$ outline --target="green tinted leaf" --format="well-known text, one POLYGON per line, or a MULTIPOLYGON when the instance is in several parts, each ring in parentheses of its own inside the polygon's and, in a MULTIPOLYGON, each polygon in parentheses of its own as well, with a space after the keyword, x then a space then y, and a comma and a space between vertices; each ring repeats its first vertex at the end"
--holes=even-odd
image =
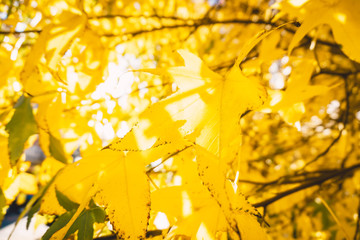
POLYGON ((41 201, 40 201, 43 197, 50 185, 53 183, 57 176, 61 171, 61 170, 57 172, 57 173, 46 185, 39 190, 37 194, 35 194, 27 204, 24 209, 19 216, 15 224, 14 230, 20 219, 21 219, 28 213, 27 225, 27 229, 29 227, 31 220, 35 212, 37 212, 39 208, 41 201))
POLYGON ((330 228, 332 226, 336 224, 331 217, 330 213, 329 212, 326 207, 322 204, 318 204, 314 203, 311 205, 314 207, 313 216, 315 216, 319 214, 321 214, 321 218, 323 229, 326 230, 330 228))
POLYGON ((42 237, 42 240, 46 240, 50 239, 51 236, 56 232, 65 226, 70 220, 74 214, 76 210, 74 210, 65 213, 58 218, 50 227, 42 237))
POLYGON ((67 163, 67 159, 63 149, 63 147, 60 141, 56 138, 53 135, 49 134, 50 141, 49 150, 52 156, 59 161, 65 163, 67 163))
POLYGON ((102 208, 98 207, 95 208, 91 210, 91 211, 94 218, 94 221, 97 223, 101 223, 105 221, 106 214, 104 210, 102 208))
POLYGON ((82 216, 83 216, 83 214, 87 211, 83 211, 79 216, 74 222, 68 230, 65 236, 64 235, 64 239, 67 239, 69 236, 77 231, 83 223, 84 219, 82 216))
POLYGON ((31 220, 35 213, 39 211, 40 207, 40 205, 41 201, 37 201, 31 208, 28 213, 28 215, 26 227, 28 229, 31 222, 31 220))
POLYGON ((1 224, 3 219, 6 212, 5 208, 6 206, 6 200, 3 192, 1 188, 0 189, 0 226, 1 224))
POLYGON ((14 107, 16 110, 10 121, 6 126, 6 130, 9 134, 9 145, 10 161, 12 165, 15 165, 17 161, 21 155, 23 151, 24 145, 28 138, 32 135, 37 133, 37 126, 33 115, 32 108, 30 103, 30 99, 23 96, 21 96, 14 107))
POLYGON ((106 217, 105 211, 101 208, 97 206, 94 207, 88 210, 83 211, 80 215, 75 221, 66 234, 65 239, 77 230, 78 230, 78 239, 80 240, 84 240, 93 239, 93 225, 95 222, 100 223, 105 221, 105 215, 106 217))
POLYGON ((79 226, 78 236, 78 240, 89 240, 93 239, 93 229, 94 219, 90 211, 87 211, 78 219, 83 218, 80 225, 79 226))
POLYGON ((72 201, 65 195, 56 189, 56 196, 59 203, 62 207, 68 211, 75 210, 79 207, 79 204, 76 203, 72 201))

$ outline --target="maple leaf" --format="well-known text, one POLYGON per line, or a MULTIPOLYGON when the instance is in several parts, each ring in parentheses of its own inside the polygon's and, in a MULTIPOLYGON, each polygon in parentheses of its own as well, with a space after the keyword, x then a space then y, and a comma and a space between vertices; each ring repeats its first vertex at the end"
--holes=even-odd
POLYGON ((58 204, 56 197, 55 188, 71 200, 81 204, 64 228, 60 229, 50 239, 62 239, 87 205, 92 198, 100 205, 105 207, 106 211, 113 226, 118 235, 125 238, 135 239, 144 238, 145 236, 149 211, 150 197, 148 182, 145 172, 143 163, 138 159, 136 154, 128 154, 124 157, 124 153, 105 149, 93 155, 83 159, 64 168, 62 172, 58 175, 54 183, 44 197, 41 205, 40 212, 62 214, 66 211, 58 204))
POLYGON ((360 18, 360 2, 356 0, 325 0, 321 1, 308 1, 299 7, 294 7, 285 2, 283 8, 284 12, 298 12, 300 17, 303 12, 303 22, 301 26, 296 32, 289 46, 288 51, 291 52, 292 50, 309 31, 320 25, 325 24, 330 25, 334 35, 335 40, 342 45, 342 49, 352 60, 360 61, 360 48, 358 45, 360 38, 360 31, 358 25, 360 18))
POLYGON ((226 180, 225 175, 219 169, 219 158, 199 146, 195 146, 176 156, 176 163, 178 165, 178 173, 182 178, 183 182, 181 186, 166 187, 153 192, 151 196, 152 203, 151 208, 154 211, 159 211, 165 213, 169 219, 176 218, 177 220, 170 230, 166 238, 167 240, 177 236, 188 236, 195 239, 216 239, 217 234, 221 232, 229 232, 233 239, 238 239, 240 235, 242 239, 266 239, 266 235, 257 221, 257 217, 260 216, 259 212, 247 201, 243 195, 235 193, 230 182, 226 180), (196 163, 191 160, 195 157, 196 163))
MULTIPOLYGON (((182 185, 166 187, 154 191, 151 195, 151 207, 152 211, 159 211, 165 213, 170 222, 173 223, 171 228, 165 239, 172 239, 177 236, 187 236, 196 239, 213 239, 218 232, 226 232, 227 228, 227 222, 221 209, 216 201, 210 195, 209 191, 203 186, 197 173, 197 164, 191 160, 194 156, 194 152, 193 149, 188 149, 181 154, 176 156, 174 160, 175 164, 178 165, 178 173, 182 179, 182 185), (176 222, 172 220, 176 218, 176 222)), ((222 179, 214 179, 215 182, 222 179)))
POLYGON ((38 95, 39 91, 44 93, 44 89, 37 89, 36 86, 39 81, 44 81, 43 79, 39 80, 39 72, 38 68, 41 62, 41 58, 44 56, 47 61, 47 69, 53 74, 54 78, 61 82, 64 81, 57 76, 58 64, 61 58, 65 53, 74 38, 81 34, 85 27, 86 17, 76 9, 72 9, 72 11, 66 12, 63 13, 63 19, 61 23, 47 25, 42 31, 38 40, 32 49, 21 73, 21 79, 27 92, 33 95, 38 95))
MULTIPOLYGON (((77 235, 79 240, 93 239, 94 230, 93 226, 94 222, 101 223, 105 221, 105 213, 103 209, 98 207, 92 200, 89 205, 88 209, 84 209, 68 230, 65 236, 66 239, 72 234, 78 230, 77 235)), ((65 226, 71 219, 79 206, 79 204, 73 202, 60 192, 56 190, 56 195, 59 202, 61 206, 68 210, 58 218, 51 226, 46 232, 43 236, 42 239, 46 240, 50 239, 52 235, 65 226)))
MULTIPOLYGON (((226 80, 203 65, 202 61, 195 56, 185 51, 180 51, 185 61, 185 67, 168 68, 167 72, 172 74, 180 89, 178 93, 152 106, 141 117, 148 121, 142 121, 135 127, 122 139, 111 144, 98 154, 92 157, 71 165, 57 178, 54 185, 62 192, 68 196, 77 195, 77 201, 82 203, 67 225, 54 235, 54 239, 61 238, 68 230, 90 199, 96 195, 96 201, 106 206, 110 218, 119 236, 134 238, 144 237, 147 221, 149 191, 146 186, 147 180, 142 178, 144 164, 131 165, 139 162, 139 158, 149 162, 157 159, 153 149, 160 148, 169 154, 179 151, 179 147, 187 148, 186 142, 195 140, 197 144, 205 146, 208 150, 225 159, 236 156, 240 147, 241 138, 239 120, 244 112, 262 104, 266 95, 264 88, 258 82, 252 82, 241 73, 239 66, 240 62, 237 62, 228 75, 226 80), (126 196, 116 195, 110 186, 115 181, 126 196), (230 154, 224 150, 221 154, 221 145, 237 149, 230 154), (103 154, 108 155, 99 168, 95 162, 99 158, 104 158, 103 154), (129 189, 133 186, 139 184, 136 191, 143 190, 137 195, 129 189), (77 186, 65 181, 76 177, 77 186), (123 160, 115 160, 123 157, 122 151, 130 151, 123 160), (248 88, 246 92, 234 93, 234 88, 238 90, 248 88), (237 109, 236 107, 239 101, 243 104, 237 109), (149 121, 156 126, 149 128, 149 121), (137 205, 135 199, 143 203, 137 205), (229 113, 233 108, 238 110, 229 113), (202 132, 194 132, 202 128, 202 132), (117 220, 121 215, 122 221, 117 220), (123 218, 126 214, 130 218, 123 218), (144 156, 142 152, 149 153, 144 156), (223 124, 219 121, 223 118, 223 124), (230 126, 236 128, 230 130, 230 126), (138 160, 131 157, 136 156, 138 160), (222 91, 226 91, 225 95, 222 91), (137 151, 141 151, 140 155, 137 151)), ((52 204, 49 199, 54 198, 54 189, 45 198, 40 211, 48 213, 58 211, 59 208, 52 204)), ((263 38, 258 36, 252 44, 256 43, 263 38)), ((247 51, 252 50, 247 46, 247 51)))
POLYGON ((211 194, 217 202, 223 213, 230 227, 229 231, 233 239, 236 239, 239 235, 241 239, 252 239, 256 236, 257 239, 267 239, 264 231, 256 220, 256 218, 261 216, 259 212, 247 201, 243 195, 236 193, 236 189, 233 188, 230 182, 226 180, 224 172, 219 171, 219 161, 217 157, 200 147, 196 147, 196 160, 198 164, 199 174, 200 178, 211 194))
MULTIPOLYGON (((272 31, 260 33, 245 46, 234 66, 224 78, 210 70, 198 57, 184 50, 179 51, 185 63, 185 67, 173 67, 165 69, 143 70, 150 73, 170 75, 179 88, 178 92, 163 100, 153 105, 140 116, 140 121, 125 137, 110 144, 105 148, 117 151, 143 152, 150 151, 144 160, 147 164, 155 160, 157 155, 152 153, 153 149, 161 148, 164 156, 188 147, 191 142, 203 147, 208 151, 221 159, 214 171, 225 170, 226 164, 236 160, 240 150, 241 142, 241 131, 240 120, 244 112, 261 106, 267 95, 263 86, 255 79, 250 79, 243 75, 240 69, 240 63, 247 54, 257 43, 272 31)), ((231 205, 227 200, 227 193, 221 193, 221 187, 217 187, 211 194, 220 194, 221 200, 215 197, 225 214, 226 218, 235 234, 241 234, 236 222, 238 216, 233 211, 231 205)), ((206 180, 206 184, 225 184, 225 178, 219 177, 210 182, 206 180)))
MULTIPOLYGON (((270 103, 270 108, 274 111, 280 111, 285 121, 289 123, 294 123, 297 121, 299 121, 305 111, 304 102, 314 97, 319 96, 336 87, 342 83, 336 82, 330 82, 329 86, 321 85, 315 85, 310 83, 311 78, 315 68, 316 64, 315 60, 304 60, 295 65, 289 78, 287 86, 285 91, 281 92, 281 100, 274 104, 270 103)), ((275 94, 274 100, 276 100, 276 96, 275 94)))
MULTIPOLYGON (((235 160, 241 144, 241 133, 240 120, 243 113, 260 106, 265 101, 266 92, 263 86, 255 79, 249 79, 242 74, 239 67, 239 63, 234 66, 225 78, 213 72, 196 56, 184 50, 178 50, 185 63, 185 67, 173 67, 162 70, 140 70, 156 74, 167 74, 171 76, 179 89, 175 94, 153 105, 140 116, 141 121, 134 127, 130 133, 123 138, 112 143, 108 147, 115 150, 124 150, 134 148, 146 150, 162 142, 171 143, 184 139, 202 146, 228 163, 235 160), (155 136, 160 136, 160 140, 155 136)), ((181 147, 185 144, 176 143, 181 147)))
POLYGON ((166 145, 171 148, 162 150, 170 152, 176 149, 183 149, 187 142, 194 143, 203 147, 221 159, 221 167, 226 168, 226 165, 238 159, 241 143, 241 131, 240 120, 244 112, 258 108, 263 104, 267 97, 267 92, 257 78, 249 78, 244 75, 239 66, 247 55, 258 43, 272 32, 283 26, 282 25, 269 31, 262 31, 252 38, 243 48, 231 70, 223 77, 209 69, 197 56, 185 50, 178 51, 184 61, 184 66, 161 69, 146 69, 138 71, 170 76, 179 89, 177 92, 155 104, 139 116, 140 122, 123 138, 115 141, 107 147, 117 151, 135 151, 149 149, 155 146, 166 145))

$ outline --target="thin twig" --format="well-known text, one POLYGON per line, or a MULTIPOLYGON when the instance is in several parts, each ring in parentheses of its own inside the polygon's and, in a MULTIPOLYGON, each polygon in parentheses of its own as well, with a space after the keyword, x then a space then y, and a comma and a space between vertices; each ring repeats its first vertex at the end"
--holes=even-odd
POLYGON ((17 34, 21 34, 36 33, 41 33, 42 30, 25 30, 23 31, 0 31, 0 35, 4 35, 17 34))
POLYGON ((327 154, 331 149, 340 139, 344 130, 346 129, 346 126, 348 122, 348 117, 350 109, 350 105, 349 96, 348 86, 347 77, 344 77, 344 83, 345 99, 346 103, 345 112, 345 116, 343 122, 343 127, 339 132, 338 136, 332 141, 324 151, 319 154, 313 159, 305 164, 303 168, 301 169, 303 170, 308 166, 327 154))
MULTIPOLYGON (((128 35, 135 36, 140 34, 154 32, 167 29, 186 28, 190 28, 210 25, 219 24, 251 24, 270 25, 277 28, 277 24, 262 20, 255 21, 248 19, 237 19, 225 20, 209 19, 205 19, 199 21, 193 20, 193 22, 177 24, 173 25, 165 25, 160 27, 156 27, 149 29, 138 30, 133 32, 126 32, 122 34, 128 35)), ((117 34, 105 34, 101 36, 110 37, 116 37, 119 35, 117 34)))
POLYGON ((338 135, 328 146, 328 147, 314 158, 305 164, 302 169, 303 170, 308 166, 327 154, 336 143, 338 142, 342 135, 342 133, 345 128, 341 129, 338 135))

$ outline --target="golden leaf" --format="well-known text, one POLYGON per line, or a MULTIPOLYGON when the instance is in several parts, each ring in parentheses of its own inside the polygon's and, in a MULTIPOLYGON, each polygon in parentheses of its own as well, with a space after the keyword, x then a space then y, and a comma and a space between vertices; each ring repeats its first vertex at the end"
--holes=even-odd
MULTIPOLYGON (((40 62, 41 64, 41 59, 44 55, 47 62, 48 70, 55 74, 58 69, 57 68, 58 63, 61 58, 65 53, 74 38, 80 34, 85 27, 86 17, 77 13, 68 12, 66 18, 61 23, 57 24, 51 24, 45 27, 42 31, 39 38, 36 42, 32 49, 26 62, 23 70, 21 74, 21 78, 25 86, 28 80, 37 81, 36 77, 32 77, 32 75, 38 73, 37 66, 40 62)), ((31 85, 28 84, 30 89, 31 85)))
POLYGON ((358 44, 360 37, 360 30, 358 26, 360 19, 360 2, 357 0, 337 0, 335 1, 327 0, 321 1, 309 1, 302 5, 297 11, 305 13, 303 17, 304 20, 301 26, 296 32, 290 44, 288 51, 290 53, 293 49, 307 33, 319 25, 326 24, 330 25, 334 35, 335 40, 342 46, 342 50, 353 60, 360 61, 360 48, 358 44))
POLYGON ((118 152, 107 149, 67 166, 57 177, 54 183, 46 194, 41 205, 40 212, 51 214, 55 213, 58 214, 64 212, 57 201, 55 193, 55 188, 67 196, 71 200, 82 204, 75 214, 69 224, 54 235, 52 239, 60 239, 66 234, 67 230, 75 220, 81 212, 80 208, 86 207, 92 197, 99 204, 105 206, 111 222, 119 236, 134 239, 145 238, 148 216, 150 209, 150 195, 148 183, 145 171, 144 164, 136 158, 136 154, 133 155, 129 154, 125 157, 123 152, 118 152))

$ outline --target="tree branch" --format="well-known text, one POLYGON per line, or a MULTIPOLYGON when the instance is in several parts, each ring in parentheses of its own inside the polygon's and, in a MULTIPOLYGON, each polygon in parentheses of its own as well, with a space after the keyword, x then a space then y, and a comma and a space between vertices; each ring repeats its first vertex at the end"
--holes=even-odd
MULTIPOLYGON (((146 232, 146 238, 150 238, 163 235, 165 233, 169 231, 169 229, 164 229, 166 230, 150 230, 146 232)), ((112 235, 105 236, 94 238, 94 240, 116 240, 118 239, 116 234, 112 234, 112 235)))
POLYGON ((36 33, 41 33, 42 30, 25 30, 20 32, 18 31, 0 31, 0 35, 4 35, 17 34, 21 34, 36 33))
POLYGON ((90 20, 97 20, 101 19, 122 18, 126 19, 131 18, 151 18, 168 19, 172 20, 189 21, 198 21, 202 19, 196 19, 184 18, 173 16, 161 16, 156 14, 148 15, 133 15, 115 14, 106 14, 108 15, 95 16, 91 16, 87 18, 90 20))
MULTIPOLYGON (((186 27, 193 27, 197 28, 201 26, 204 26, 216 24, 250 24, 271 25, 272 27, 276 27, 280 25, 270 21, 266 21, 261 19, 256 21, 249 19, 238 19, 220 20, 208 18, 198 19, 184 18, 173 16, 160 16, 156 14, 150 15, 139 15, 135 16, 119 14, 109 15, 96 16, 92 16, 87 19, 92 20, 97 20, 107 18, 117 18, 117 17, 126 19, 131 18, 152 18, 167 19, 177 21, 189 22, 187 23, 174 25, 170 25, 149 29, 134 31, 135 32, 123 33, 125 34, 134 36, 145 33, 154 32, 166 29, 172 29, 186 27)), ((13 31, 0 31, 0 35, 18 34, 25 33, 39 33, 43 30, 25 30, 21 32, 13 31)), ((323 40, 318 39, 317 43, 333 47, 341 47, 336 43, 334 43, 323 40)), ((108 37, 115 37, 119 35, 115 34, 105 34, 101 36, 108 37)), ((292 33, 296 32, 295 30, 287 27, 284 27, 285 30, 292 33)), ((308 40, 312 40, 312 37, 306 35, 304 38, 308 40)), ((300 23, 294 23, 295 26, 298 27, 300 23)))
POLYGON ((339 176, 343 176, 346 174, 350 173, 358 168, 360 168, 360 164, 357 164, 350 167, 344 169, 338 170, 332 173, 326 174, 317 178, 317 179, 288 190, 280 193, 273 197, 258 203, 253 204, 254 207, 264 207, 274 202, 291 194, 305 189, 313 186, 320 185, 326 181, 339 176))
POLYGON ((350 75, 354 75, 360 73, 360 71, 356 71, 350 72, 352 71, 344 72, 338 72, 326 69, 321 69, 320 72, 313 74, 312 77, 313 77, 323 74, 329 75, 333 75, 337 76, 346 77, 350 75))
MULTIPOLYGON (((127 35, 135 36, 140 34, 154 32, 167 29, 186 28, 193 28, 193 27, 197 28, 201 26, 205 26, 217 24, 251 24, 270 25, 274 27, 277 27, 278 25, 274 23, 262 20, 255 21, 248 19, 239 19, 223 20, 219 20, 206 18, 201 20, 193 19, 189 19, 185 21, 189 21, 188 23, 184 23, 172 25, 165 25, 160 27, 156 27, 149 29, 138 30, 136 31, 124 33, 122 34, 127 35)), ((119 35, 115 34, 105 34, 101 36, 108 37, 116 37, 119 35)))

